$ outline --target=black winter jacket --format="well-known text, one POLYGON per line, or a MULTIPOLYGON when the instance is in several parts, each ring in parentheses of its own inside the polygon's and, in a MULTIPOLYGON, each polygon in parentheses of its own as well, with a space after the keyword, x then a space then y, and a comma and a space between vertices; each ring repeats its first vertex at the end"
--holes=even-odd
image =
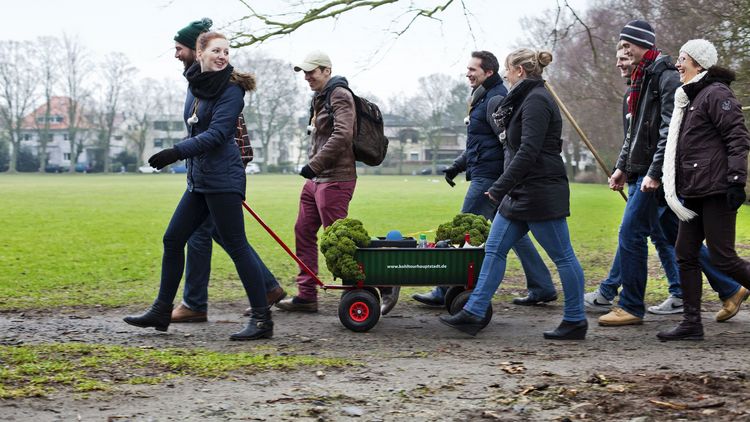
POLYGON ((494 198, 501 199, 500 212, 506 218, 524 221, 541 221, 562 218, 570 215, 569 204, 569 185, 561 154, 562 138, 562 120, 558 106, 544 86, 544 81, 540 79, 525 79, 512 89, 501 105, 501 110, 512 107, 510 118, 505 128, 505 169, 503 174, 493 185, 490 192, 494 198))
POLYGON ((745 185, 747 176, 747 158, 750 147, 750 138, 740 104, 728 86, 734 79, 733 72, 713 66, 703 79, 695 83, 685 85, 683 88, 690 102, 686 109, 681 126, 677 149, 676 173, 677 189, 679 195, 684 198, 693 198, 725 193, 730 184, 745 185))
POLYGON ((680 86, 679 75, 669 56, 659 55, 655 61, 643 71, 645 71, 635 116, 630 116, 627 134, 616 165, 618 169, 628 174, 628 180, 633 180, 640 176, 647 175, 653 179, 660 180, 662 176, 662 168, 667 137, 674 104, 674 92, 680 86))
POLYGON ((470 181, 474 178, 481 178, 496 179, 502 174, 504 155, 502 146, 488 120, 493 110, 488 112, 488 104, 493 97, 504 97, 508 93, 500 79, 496 78, 496 83, 488 88, 485 95, 472 106, 469 115, 469 121, 467 129, 467 136, 466 149, 459 158, 455 160, 454 165, 461 171, 466 171, 466 179, 470 181))

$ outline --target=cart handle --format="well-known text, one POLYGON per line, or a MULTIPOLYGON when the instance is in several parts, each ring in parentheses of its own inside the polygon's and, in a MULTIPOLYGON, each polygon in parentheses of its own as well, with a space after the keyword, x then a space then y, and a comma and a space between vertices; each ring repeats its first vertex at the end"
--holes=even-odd
POLYGON ((271 236, 299 265, 308 275, 310 275, 319 286, 326 288, 324 284, 310 268, 303 262, 299 259, 281 239, 260 217, 247 203, 244 199, 241 204, 271 236))

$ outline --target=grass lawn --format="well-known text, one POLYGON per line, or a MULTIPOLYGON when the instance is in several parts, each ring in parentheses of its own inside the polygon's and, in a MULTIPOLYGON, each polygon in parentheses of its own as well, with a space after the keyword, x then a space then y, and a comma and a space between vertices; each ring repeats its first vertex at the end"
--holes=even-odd
MULTIPOLYGON (((0 175, 0 228, 0 309, 23 309, 43 307, 86 305, 118 306, 152 301, 156 293, 160 270, 162 234, 185 187, 185 175, 33 175, 0 175)), ((393 228, 412 236, 426 231, 428 239, 439 224, 451 219, 459 211, 468 183, 460 183, 452 190, 440 179, 418 176, 365 176, 360 178, 350 209, 350 217, 361 219, 372 236, 383 236, 393 228)), ((617 231, 624 203, 620 196, 599 185, 572 185, 570 230, 576 252, 584 268, 588 285, 593 286, 606 275, 615 250, 617 231)), ((254 175, 248 178, 248 202, 273 229, 293 248, 293 230, 303 178, 289 175, 254 175)), ((292 287, 297 265, 248 214, 245 226, 251 243, 285 286, 292 287)), ((215 247, 210 292, 212 300, 234 300, 244 295, 233 266, 224 252, 215 247)), ((511 259, 505 287, 523 287, 523 279, 517 259, 511 259)), ((750 220, 744 208, 739 217, 737 241, 744 245, 750 237, 750 220)), ((659 296, 666 293, 666 283, 650 283, 650 294, 659 296)), ((322 280, 331 281, 322 259, 322 280)))

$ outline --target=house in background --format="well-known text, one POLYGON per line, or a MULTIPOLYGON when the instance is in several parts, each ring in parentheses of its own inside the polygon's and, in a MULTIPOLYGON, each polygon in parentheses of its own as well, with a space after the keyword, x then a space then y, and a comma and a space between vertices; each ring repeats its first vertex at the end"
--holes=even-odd
MULTIPOLYGON (((68 169, 72 164, 81 166, 84 170, 103 166, 104 152, 98 141, 98 129, 93 121, 93 117, 84 113, 77 116, 76 131, 76 137, 82 147, 77 162, 71 163, 76 159, 71 155, 70 128, 68 111, 70 106, 68 97, 56 96, 51 98, 49 116, 46 111, 46 104, 41 105, 23 119, 21 135, 21 147, 30 149, 35 155, 39 152, 42 136, 46 136, 47 166, 60 169, 68 169), (45 132, 46 123, 50 124, 45 132)), ((114 131, 110 140, 110 155, 114 156, 126 148, 126 142, 123 134, 122 119, 117 119, 114 131)))

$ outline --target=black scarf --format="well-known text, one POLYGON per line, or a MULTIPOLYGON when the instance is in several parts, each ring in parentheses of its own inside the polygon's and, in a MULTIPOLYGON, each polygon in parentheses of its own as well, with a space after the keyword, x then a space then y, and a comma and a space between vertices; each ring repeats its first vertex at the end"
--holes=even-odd
POLYGON ((531 90, 539 86, 543 86, 545 80, 538 78, 529 78, 521 80, 514 86, 500 104, 496 112, 492 115, 494 120, 500 131, 500 139, 505 140, 505 131, 513 113, 526 97, 531 90))
POLYGON ((194 96, 200 99, 207 100, 215 99, 221 95, 227 87, 233 71, 233 67, 229 64, 222 70, 213 72, 201 72, 200 64, 196 62, 185 72, 185 76, 189 83, 189 87, 194 96))
POLYGON ((469 105, 470 109, 482 98, 484 97, 487 91, 488 91, 496 85, 501 82, 501 77, 497 73, 493 73, 490 77, 486 78, 484 82, 479 86, 473 90, 469 99, 469 105))

